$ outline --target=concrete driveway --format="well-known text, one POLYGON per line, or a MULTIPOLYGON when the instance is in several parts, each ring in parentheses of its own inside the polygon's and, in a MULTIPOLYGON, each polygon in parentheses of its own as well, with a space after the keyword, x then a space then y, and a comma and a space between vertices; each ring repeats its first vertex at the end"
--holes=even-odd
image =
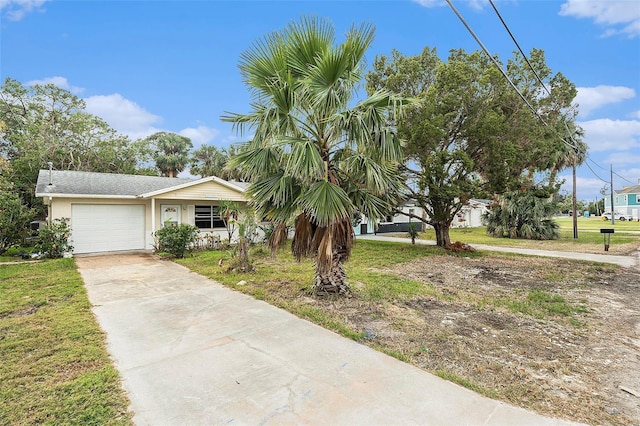
POLYGON ((108 349, 121 375, 130 399, 135 423, 141 425, 286 424, 337 425, 563 425, 569 422, 544 417, 479 395, 301 319, 261 301, 228 289, 181 266, 150 255, 110 255, 76 258, 98 321, 107 335, 108 349))

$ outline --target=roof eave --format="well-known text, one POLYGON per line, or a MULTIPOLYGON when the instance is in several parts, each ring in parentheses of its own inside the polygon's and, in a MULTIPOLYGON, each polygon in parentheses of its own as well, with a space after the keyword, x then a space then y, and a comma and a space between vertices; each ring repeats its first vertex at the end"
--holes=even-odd
POLYGON ((38 197, 64 198, 80 198, 103 199, 136 199, 137 197, 133 195, 123 195, 85 194, 78 194, 56 193, 48 193, 36 193, 35 196, 38 197))
POLYGON ((228 188, 240 193, 244 193, 245 189, 230 183, 225 180, 218 178, 214 176, 210 176, 196 180, 192 182, 187 182, 182 184, 159 190, 149 192, 138 195, 139 198, 150 198, 170 192, 179 190, 193 186, 208 182, 213 181, 228 188))

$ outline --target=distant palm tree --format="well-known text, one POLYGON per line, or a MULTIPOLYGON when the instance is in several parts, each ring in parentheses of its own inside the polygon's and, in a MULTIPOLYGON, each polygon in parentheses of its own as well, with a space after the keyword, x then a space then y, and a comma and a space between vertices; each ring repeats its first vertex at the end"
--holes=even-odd
POLYGON ((534 190, 529 189, 522 191, 513 191, 502 194, 497 202, 483 217, 488 235, 500 238, 529 239, 536 240, 549 240, 559 238, 559 225, 551 218, 555 211, 555 207, 548 197, 545 190, 538 193, 534 190))
POLYGON ((193 152, 191 160, 190 171, 191 174, 200 176, 201 178, 211 176, 222 177, 222 173, 226 163, 227 159, 224 154, 213 145, 204 145, 193 152))
POLYGON ((156 166, 163 176, 171 177, 175 177, 184 170, 189 162, 189 151, 193 145, 189 138, 174 133, 164 132, 157 132, 144 140, 155 147, 155 153, 153 157, 156 163, 156 166))
POLYGON ((231 122, 240 133, 252 131, 253 137, 230 162, 230 167, 238 167, 253 183, 247 191, 260 215, 275 220, 278 225, 270 240, 272 248, 284 243, 287 236, 284 230, 289 221, 295 219, 295 233, 291 250, 298 260, 307 256, 315 257, 316 269, 313 289, 320 292, 345 293, 349 291, 343 266, 352 251, 353 229, 350 222, 351 214, 358 210, 371 218, 381 217, 395 201, 401 184, 397 167, 402 158, 401 143, 389 125, 406 101, 381 91, 358 103, 353 103, 364 69, 364 56, 373 39, 374 31, 371 26, 352 27, 342 44, 335 45, 334 27, 327 21, 313 18, 304 18, 299 22, 290 24, 283 31, 270 34, 242 54, 240 64, 241 73, 253 96, 252 111, 247 114, 229 114, 222 119, 231 122))

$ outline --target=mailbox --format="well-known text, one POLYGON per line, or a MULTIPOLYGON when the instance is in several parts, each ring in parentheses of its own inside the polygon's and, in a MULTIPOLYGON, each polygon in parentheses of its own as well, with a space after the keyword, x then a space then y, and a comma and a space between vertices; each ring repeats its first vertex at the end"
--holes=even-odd
POLYGON ((601 228, 600 231, 602 235, 603 233, 604 245, 604 251, 608 251, 610 244, 610 240, 611 234, 615 233, 613 228, 601 228))

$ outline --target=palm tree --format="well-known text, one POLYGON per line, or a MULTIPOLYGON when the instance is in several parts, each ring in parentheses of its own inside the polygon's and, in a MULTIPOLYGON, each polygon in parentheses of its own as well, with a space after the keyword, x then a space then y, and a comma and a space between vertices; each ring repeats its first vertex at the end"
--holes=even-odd
POLYGON ((242 54, 239 66, 243 77, 253 96, 252 111, 247 114, 230 113, 222 119, 231 122, 239 133, 252 132, 253 137, 230 162, 230 167, 238 167, 252 184, 247 191, 259 215, 275 221, 278 225, 270 240, 272 249, 286 242, 286 225, 294 221, 293 255, 299 260, 306 256, 315 258, 315 273, 313 291, 346 294, 349 290, 343 266, 352 251, 353 229, 349 220, 353 212, 359 211, 372 218, 380 217, 395 202, 401 184, 397 167, 402 158, 401 144, 389 123, 394 121, 405 100, 381 91, 355 104, 354 100, 364 69, 363 58, 373 39, 374 31, 371 26, 352 27, 342 44, 335 45, 334 28, 329 21, 304 17, 300 22, 291 23, 284 30, 267 35, 242 54))
POLYGON ((157 167, 163 176, 171 177, 175 177, 184 170, 189 162, 188 152, 192 147, 192 141, 188 138, 174 133, 164 132, 158 132, 144 139, 150 144, 154 145, 156 150, 154 155, 154 159, 157 167))
POLYGON ((227 160, 224 154, 213 145, 204 145, 193 152, 191 160, 190 171, 191 175, 198 175, 202 178, 209 176, 213 176, 222 177, 222 173, 227 160))

